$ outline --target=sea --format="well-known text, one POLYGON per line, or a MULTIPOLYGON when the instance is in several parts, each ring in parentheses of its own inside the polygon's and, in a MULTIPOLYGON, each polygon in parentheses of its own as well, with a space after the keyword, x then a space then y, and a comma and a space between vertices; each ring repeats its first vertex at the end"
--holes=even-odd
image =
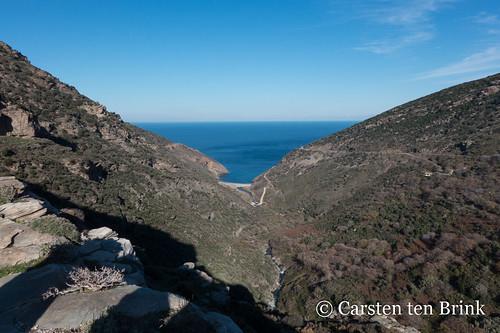
POLYGON ((250 183, 253 179, 279 162, 286 154, 295 149, 348 127, 356 123, 355 121, 312 121, 310 122, 208 122, 174 123, 135 123, 139 127, 165 137, 171 141, 181 143, 196 149, 221 163, 229 170, 229 174, 222 177, 223 181, 238 183, 250 183))

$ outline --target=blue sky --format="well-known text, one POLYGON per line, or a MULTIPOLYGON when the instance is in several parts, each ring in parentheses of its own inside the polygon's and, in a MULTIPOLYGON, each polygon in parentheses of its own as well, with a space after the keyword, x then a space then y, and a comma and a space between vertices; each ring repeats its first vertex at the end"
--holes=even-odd
POLYGON ((304 120, 359 120, 381 112, 391 107, 457 83, 500 72, 500 0, 470 0, 223 0, 107 1, 83 0, 3 1, 0 38, 29 57, 33 64, 50 72, 129 121, 304 120))

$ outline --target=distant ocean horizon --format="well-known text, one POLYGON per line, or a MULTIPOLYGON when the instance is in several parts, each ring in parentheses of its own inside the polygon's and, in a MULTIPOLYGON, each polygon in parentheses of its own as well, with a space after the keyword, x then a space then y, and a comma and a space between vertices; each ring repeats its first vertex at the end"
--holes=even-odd
POLYGON ((229 174, 222 177, 223 181, 239 183, 249 183, 256 177, 276 164, 288 153, 297 148, 356 124, 358 121, 323 121, 281 122, 274 121, 270 122, 199 122, 155 123, 137 122, 135 125, 164 137, 171 141, 184 144, 198 150, 221 163, 229 170, 229 174))

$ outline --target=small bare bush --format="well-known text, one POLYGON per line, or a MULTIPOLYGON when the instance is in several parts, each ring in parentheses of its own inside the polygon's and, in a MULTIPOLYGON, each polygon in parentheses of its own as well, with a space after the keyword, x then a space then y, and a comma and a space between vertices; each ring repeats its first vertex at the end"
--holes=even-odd
POLYGON ((60 295, 76 292, 90 291, 92 292, 110 288, 125 284, 123 270, 119 270, 115 268, 107 267, 98 268, 93 271, 86 267, 80 267, 71 271, 68 276, 69 278, 69 282, 67 282, 67 288, 63 290, 60 290, 56 288, 51 288, 41 295, 43 299, 48 299, 60 295))

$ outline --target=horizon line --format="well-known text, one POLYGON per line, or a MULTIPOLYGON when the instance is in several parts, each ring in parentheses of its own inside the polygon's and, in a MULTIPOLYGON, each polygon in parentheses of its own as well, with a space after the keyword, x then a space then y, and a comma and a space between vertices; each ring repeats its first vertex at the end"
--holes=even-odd
POLYGON ((364 119, 354 119, 332 120, 170 120, 148 121, 142 121, 124 120, 127 122, 134 124, 150 124, 173 123, 180 123, 178 124, 187 123, 297 123, 312 122, 316 123, 323 122, 360 122, 370 118, 366 118, 364 119))

